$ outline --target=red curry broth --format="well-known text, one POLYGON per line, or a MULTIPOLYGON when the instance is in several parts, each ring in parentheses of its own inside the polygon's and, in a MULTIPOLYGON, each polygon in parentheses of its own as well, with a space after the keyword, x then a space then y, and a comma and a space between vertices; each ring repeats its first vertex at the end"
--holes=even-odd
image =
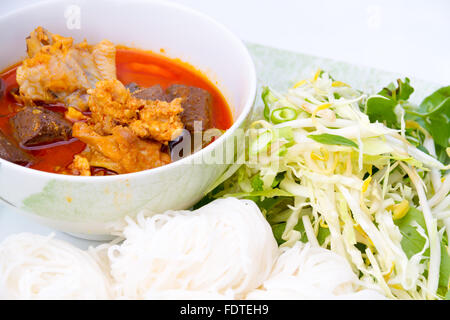
MULTIPOLYGON (((198 87, 206 90, 213 96, 212 121, 213 127, 223 130, 228 129, 232 124, 232 116, 225 99, 215 86, 203 75, 188 64, 176 59, 171 59, 155 53, 122 47, 118 47, 116 54, 117 77, 125 85, 131 82, 135 82, 142 87, 148 87, 159 84, 165 89, 172 84, 181 84, 198 87)), ((39 170, 54 173, 68 166, 72 161, 74 156, 84 150, 86 144, 74 138, 69 141, 58 142, 50 145, 25 149, 35 157, 35 162, 27 167, 39 170)), ((21 64, 15 64, 0 73, 0 78, 5 82, 5 94, 0 100, 0 130, 9 137, 13 135, 9 120, 17 111, 20 107, 9 92, 19 87, 16 81, 16 69, 21 64)), ((44 106, 53 111, 64 113, 65 108, 58 106, 44 106)), ((95 167, 94 172, 102 174, 110 174, 112 173, 95 167)))

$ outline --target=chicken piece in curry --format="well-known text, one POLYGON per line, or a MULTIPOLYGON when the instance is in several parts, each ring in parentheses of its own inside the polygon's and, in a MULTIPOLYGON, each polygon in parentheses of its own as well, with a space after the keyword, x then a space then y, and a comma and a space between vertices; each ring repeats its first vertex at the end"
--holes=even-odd
POLYGON ((154 53, 117 46, 107 40, 91 45, 85 40, 76 44, 72 38, 51 33, 42 27, 37 27, 26 40, 28 58, 0 73, 0 158, 35 169, 55 173, 86 176, 121 174, 136 172, 162 166, 171 162, 171 145, 182 137, 183 129, 191 133, 198 128, 203 131, 212 128, 227 130, 231 125, 231 114, 223 96, 209 80, 189 65, 154 53), (196 120, 201 126, 194 126, 196 120))
POLYGON ((103 80, 116 79, 115 46, 110 42, 106 40, 92 46, 85 41, 74 45, 73 39, 50 33, 41 27, 37 27, 26 40, 28 57, 17 70, 16 80, 19 85, 19 97, 25 102, 41 101, 48 104, 60 102, 68 106, 73 106, 81 110, 87 110, 87 90, 94 87, 98 81, 103 80))

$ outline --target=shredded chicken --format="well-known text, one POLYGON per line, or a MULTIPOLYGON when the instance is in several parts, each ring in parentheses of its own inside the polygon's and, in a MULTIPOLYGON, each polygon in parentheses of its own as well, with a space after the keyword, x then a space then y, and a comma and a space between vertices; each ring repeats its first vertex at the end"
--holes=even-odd
POLYGON ((50 33, 41 27, 37 27, 27 39, 27 50, 29 58, 25 59, 22 64, 17 70, 16 79, 20 87, 18 98, 25 102, 41 101, 48 104, 53 103, 60 103, 77 108, 83 111, 87 109, 87 90, 94 87, 99 80, 116 79, 115 52, 115 47, 111 42, 104 40, 92 46, 85 41, 74 45, 72 38, 50 33))
POLYGON ((89 146, 90 151, 87 151, 82 155, 87 158, 91 157, 90 164, 112 170, 120 174, 140 171, 164 165, 170 163, 170 157, 168 154, 161 152, 161 143, 141 139, 134 134, 129 128, 122 126, 115 126, 111 131, 111 135, 102 136, 95 132, 94 128, 88 124, 83 122, 76 122, 73 127, 73 136, 78 138, 89 146))

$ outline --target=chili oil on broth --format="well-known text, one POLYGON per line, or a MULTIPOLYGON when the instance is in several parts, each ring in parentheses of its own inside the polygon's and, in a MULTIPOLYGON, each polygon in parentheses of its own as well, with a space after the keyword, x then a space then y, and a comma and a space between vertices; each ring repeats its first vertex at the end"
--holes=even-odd
MULTIPOLYGON (((149 51, 131 48, 118 45, 116 53, 116 61, 117 79, 125 85, 133 82, 143 88, 159 84, 164 90, 171 85, 179 84, 201 88, 209 92, 213 100, 211 114, 212 127, 222 130, 227 130, 233 123, 232 114, 227 102, 219 90, 207 77, 194 67, 189 64, 178 59, 174 59, 149 51)), ((87 145, 74 137, 68 141, 60 141, 46 145, 30 147, 23 147, 35 160, 26 167, 52 173, 60 173, 72 163, 74 156, 82 152, 87 145)), ((0 130, 9 138, 14 139, 14 134, 9 120, 19 111, 22 105, 18 104, 11 93, 18 89, 16 78, 16 70, 22 63, 17 63, 0 72, 0 78, 5 83, 4 94, 0 99, 0 130)), ((92 175, 110 175, 115 173, 104 168, 92 167, 92 175)), ((62 105, 42 105, 46 108, 64 115, 66 108, 62 105)))

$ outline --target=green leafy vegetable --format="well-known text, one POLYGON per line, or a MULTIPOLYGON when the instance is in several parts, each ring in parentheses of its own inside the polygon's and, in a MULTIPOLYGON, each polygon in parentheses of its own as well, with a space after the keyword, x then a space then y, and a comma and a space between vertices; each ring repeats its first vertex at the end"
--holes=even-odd
POLYGON ((403 79, 405 80, 397 79, 397 87, 392 83, 390 84, 386 87, 381 90, 378 94, 379 94, 386 97, 391 99, 397 102, 404 101, 408 100, 410 96, 414 91, 414 90, 410 85, 410 79, 408 78, 403 79))
POLYGON ((317 235, 317 239, 319 243, 319 245, 323 245, 325 241, 328 237, 330 235, 330 231, 329 228, 327 228, 319 227, 318 233, 317 235))
POLYGON ((414 255, 422 250, 425 244, 425 240, 419 233, 413 225, 413 222, 417 222, 421 227, 425 229, 425 221, 422 212, 414 208, 410 208, 406 215, 402 218, 395 221, 397 226, 398 226, 403 237, 401 243, 403 249, 406 255, 410 258, 414 255))
POLYGON ((263 190, 263 186, 264 184, 262 180, 259 175, 255 175, 251 180, 251 185, 254 191, 261 191, 263 190))
MULTIPOLYGON (((272 230, 274 234, 274 236, 279 246, 280 245, 282 244, 286 241, 282 239, 282 235, 284 231, 286 226, 286 222, 284 222, 272 225, 272 230)), ((295 227, 293 229, 301 233, 300 241, 301 241, 307 244, 308 240, 305 230, 302 219, 299 219, 299 221, 295 227)), ((317 238, 319 245, 322 245, 330 234, 329 228, 325 228, 319 227, 317 238)))
MULTIPOLYGON (((437 159, 447 165, 449 159, 446 150, 449 146, 450 132, 450 86, 443 87, 434 92, 423 100, 420 106, 413 106, 408 100, 411 95, 414 91, 410 84, 410 80, 406 77, 404 80, 398 79, 397 84, 391 83, 377 94, 369 97, 366 102, 365 108, 365 112, 369 117, 372 122, 377 121, 386 124, 389 128, 397 129, 401 129, 401 120, 396 108, 403 108, 405 115, 405 120, 411 120, 416 122, 428 131, 434 140, 437 159)), ((425 135, 416 128, 407 128, 405 132, 409 141, 418 148, 424 152, 429 153, 423 146, 425 135)))
POLYGON ((396 101, 392 100, 391 98, 380 95, 375 95, 368 98, 366 102, 366 113, 368 114, 369 118, 372 122, 379 121, 377 122, 385 123, 389 126, 395 125, 397 122, 397 117, 394 111, 395 106, 397 105, 396 101))
POLYGON ((407 101, 414 90, 410 85, 410 81, 408 77, 403 80, 399 79, 397 81, 398 86, 396 87, 394 83, 390 83, 387 87, 384 88, 376 95, 369 97, 366 102, 366 113, 371 121, 373 122, 377 121, 385 124, 391 127, 398 123, 397 114, 393 111, 398 104, 402 104, 407 101))
POLYGON ((326 133, 322 134, 314 134, 308 135, 308 137, 320 143, 330 145, 339 145, 353 147, 357 149, 358 149, 358 145, 354 142, 351 140, 341 136, 337 135, 329 134, 326 133))
POLYGON ((286 242, 282 239, 282 235, 285 229, 286 225, 286 223, 280 223, 272 225, 272 231, 276 240, 278 244, 279 245, 280 245, 284 242, 286 242))
MULTIPOLYGON (((426 241, 419 233, 414 225, 414 221, 426 231, 426 227, 424 218, 422 212, 414 208, 410 208, 407 214, 403 218, 396 221, 396 225, 398 226, 403 237, 401 242, 402 248, 406 255, 410 258, 422 250, 426 241)), ((447 292, 449 283, 450 271, 450 257, 444 243, 441 243, 441 259, 439 279, 439 286, 447 292)), ((424 256, 429 257, 429 248, 424 252, 424 256)))
POLYGON ((279 172, 276 176, 271 186, 273 188, 277 187, 282 180, 283 180, 285 176, 285 172, 279 172))
POLYGON ((267 220, 272 224, 276 224, 281 222, 285 222, 288 217, 290 213, 287 215, 283 215, 282 212, 285 211, 288 206, 294 204, 294 200, 293 197, 289 197, 279 196, 280 197, 264 198, 263 200, 259 200, 255 201, 260 208, 267 214, 267 220))
POLYGON ((437 144, 444 148, 449 147, 450 129, 450 85, 439 89, 429 96, 424 99, 420 105, 419 110, 421 114, 417 116, 422 118, 426 128, 432 136, 436 144, 437 144))

